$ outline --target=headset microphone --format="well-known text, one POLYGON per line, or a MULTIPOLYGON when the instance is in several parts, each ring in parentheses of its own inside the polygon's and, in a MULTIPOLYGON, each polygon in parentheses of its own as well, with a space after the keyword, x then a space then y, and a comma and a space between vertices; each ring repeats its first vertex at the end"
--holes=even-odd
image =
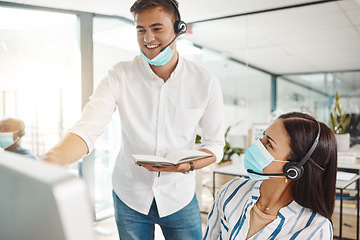
POLYGON ((178 20, 174 22, 174 32, 177 34, 173 40, 168 44, 160 50, 160 52, 164 51, 168 46, 172 44, 175 40, 177 38, 182 34, 186 32, 187 28, 187 26, 185 22, 181 20, 181 17, 180 12, 178 8, 175 3, 171 0, 170 0, 171 4, 172 4, 176 11, 178 16, 178 20))
POLYGON ((283 173, 268 173, 270 174, 260 173, 256 172, 250 169, 248 169, 247 172, 250 173, 259 175, 264 176, 284 176, 287 174, 283 173))
POLYGON ((164 51, 167 47, 171 45, 180 34, 180 32, 178 33, 177 34, 173 39, 172 41, 171 39, 171 42, 161 49, 160 52, 164 51))

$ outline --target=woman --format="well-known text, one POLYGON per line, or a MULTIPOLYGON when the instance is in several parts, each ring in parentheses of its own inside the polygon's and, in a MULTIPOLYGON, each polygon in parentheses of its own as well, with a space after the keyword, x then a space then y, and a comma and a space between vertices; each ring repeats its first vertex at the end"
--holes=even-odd
POLYGON ((337 169, 337 146, 334 134, 324 123, 317 122, 314 118, 304 113, 292 112, 280 116, 265 130, 263 139, 256 142, 247 149, 244 158, 245 167, 249 173, 250 179, 244 178, 237 178, 224 185, 218 192, 213 207, 209 214, 204 239, 333 239, 332 223, 331 218, 334 210, 336 173, 337 169))

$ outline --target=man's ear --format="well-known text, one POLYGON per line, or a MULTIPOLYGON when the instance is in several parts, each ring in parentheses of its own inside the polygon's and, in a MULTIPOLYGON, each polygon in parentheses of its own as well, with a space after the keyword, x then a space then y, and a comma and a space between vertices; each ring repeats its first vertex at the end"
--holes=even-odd
POLYGON ((16 133, 13 133, 20 138, 24 136, 25 134, 25 130, 23 129, 18 130, 16 133))
POLYGON ((23 129, 19 132, 21 133, 21 136, 22 138, 25 134, 25 130, 23 129))

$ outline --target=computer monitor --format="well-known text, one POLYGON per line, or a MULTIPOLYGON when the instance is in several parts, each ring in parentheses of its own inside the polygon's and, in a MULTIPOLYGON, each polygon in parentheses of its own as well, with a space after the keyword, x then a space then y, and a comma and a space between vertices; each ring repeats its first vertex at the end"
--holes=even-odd
POLYGON ((85 183, 80 179, 67 171, 62 167, 28 158, 21 155, 4 151, 0 151, 0 239, 9 240, 80 240, 84 239, 89 240, 95 239, 93 227, 93 212, 90 200, 85 183))

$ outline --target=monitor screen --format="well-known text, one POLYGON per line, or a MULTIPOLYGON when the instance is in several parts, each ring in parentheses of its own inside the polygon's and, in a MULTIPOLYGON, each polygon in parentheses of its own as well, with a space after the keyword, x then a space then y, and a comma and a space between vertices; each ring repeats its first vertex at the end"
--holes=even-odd
POLYGON ((85 183, 80 179, 67 171, 62 167, 44 162, 31 159, 18 154, 11 153, 4 151, 0 151, 0 239, 13 240, 75 240, 84 239, 91 240, 96 238, 93 229, 93 208, 87 190, 85 183))

